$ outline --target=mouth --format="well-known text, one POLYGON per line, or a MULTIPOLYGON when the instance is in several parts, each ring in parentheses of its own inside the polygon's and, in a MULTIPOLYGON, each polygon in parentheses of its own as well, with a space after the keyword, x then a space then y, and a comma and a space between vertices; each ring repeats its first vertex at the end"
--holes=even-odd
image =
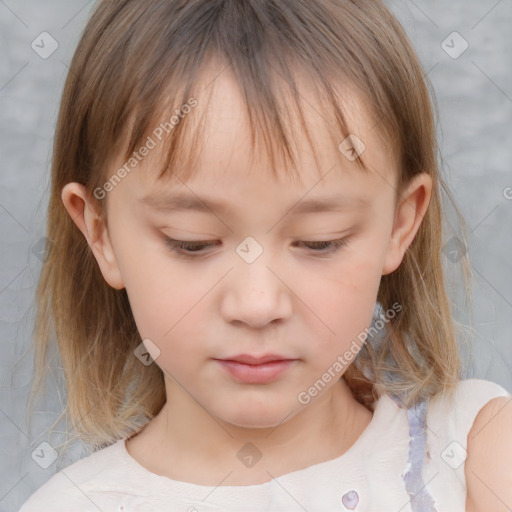
POLYGON ((281 361, 293 360, 295 359, 290 357, 274 354, 267 354, 258 356, 249 354, 241 354, 237 355, 220 359, 218 360, 232 361, 234 362, 252 365, 259 365, 267 363, 281 361))
POLYGON ((281 356, 273 355, 262 356, 258 357, 245 354, 223 359, 215 359, 228 374, 236 380, 243 383, 252 384, 264 384, 275 380, 294 364, 298 360, 281 356))

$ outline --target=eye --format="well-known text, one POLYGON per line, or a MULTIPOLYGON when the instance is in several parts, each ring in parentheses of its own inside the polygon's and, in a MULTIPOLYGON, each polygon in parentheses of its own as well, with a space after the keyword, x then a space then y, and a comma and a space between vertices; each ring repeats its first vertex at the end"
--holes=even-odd
POLYGON ((200 253, 201 248, 207 247, 210 245, 218 245, 217 241, 186 241, 176 240, 166 236, 164 238, 164 242, 168 248, 182 256, 194 256, 194 253, 200 253), (184 251, 186 252, 179 252, 184 251))
MULTIPOLYGON (((169 249, 180 256, 189 257, 193 257, 206 254, 200 250, 206 248, 212 245, 219 245, 220 242, 214 240, 208 241, 186 241, 176 240, 166 236, 164 236, 164 242, 169 249)), ((343 247, 347 245, 349 239, 347 236, 346 238, 327 241, 301 241, 297 243, 305 246, 315 253, 320 254, 329 254, 338 252, 343 247)))
POLYGON ((342 247, 346 246, 348 241, 348 236, 347 238, 328 241, 306 241, 298 242, 306 246, 316 253, 326 254, 335 253, 339 251, 342 247))

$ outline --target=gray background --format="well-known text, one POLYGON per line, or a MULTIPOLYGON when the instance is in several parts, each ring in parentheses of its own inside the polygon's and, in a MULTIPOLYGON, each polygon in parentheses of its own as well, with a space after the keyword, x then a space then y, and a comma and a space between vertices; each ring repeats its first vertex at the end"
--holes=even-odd
MULTIPOLYGON (((0 361, 0 511, 15 511, 33 492, 56 472, 84 454, 80 445, 46 469, 39 467, 30 456, 41 442, 63 441, 57 432, 46 432, 58 416, 65 396, 62 376, 54 369, 56 383, 50 382, 44 401, 36 406, 35 431, 28 433, 25 412, 33 364, 30 346, 34 314, 34 293, 41 264, 38 243, 44 235, 52 140, 62 85, 80 33, 95 2, 81 0, 0 0, 0 151, 2 168, 0 172, 0 340, 2 349, 0 361), (43 59, 30 46, 43 31, 48 31, 60 46, 50 57, 43 59)), ((445 165, 445 176, 470 227, 469 251, 475 276, 473 331, 469 332, 475 357, 465 377, 489 378, 512 392, 512 269, 510 256, 512 247, 512 178, 512 0, 401 1, 387 3, 397 15, 413 41, 435 90, 440 112, 439 136, 445 165), (469 48, 456 59, 448 55, 440 45, 455 30, 469 43, 469 48)), ((458 276, 460 265, 446 257, 445 261, 450 275, 458 276)), ((467 313, 461 305, 455 312, 457 319, 466 322, 467 313)), ((454 52, 462 46, 452 35, 447 41, 454 52)), ((457 235, 455 231, 446 235, 446 240, 457 235)))

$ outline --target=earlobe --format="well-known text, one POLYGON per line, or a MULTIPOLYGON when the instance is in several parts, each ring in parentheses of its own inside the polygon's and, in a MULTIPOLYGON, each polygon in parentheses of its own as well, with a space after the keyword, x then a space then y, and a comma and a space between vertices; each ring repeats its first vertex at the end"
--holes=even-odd
POLYGON ((399 199, 399 204, 397 208, 392 232, 388 247, 384 264, 382 270, 382 275, 390 274, 396 270, 400 265, 403 259, 405 252, 413 241, 420 227, 429 205, 432 191, 432 181, 431 176, 425 173, 421 173, 413 178, 399 199))
POLYGON ((108 232, 102 219, 95 209, 93 202, 84 186, 78 183, 74 182, 64 186, 62 191, 61 198, 68 213, 86 239, 105 279, 109 285, 116 289, 120 289, 124 288, 124 284, 113 249, 108 232))

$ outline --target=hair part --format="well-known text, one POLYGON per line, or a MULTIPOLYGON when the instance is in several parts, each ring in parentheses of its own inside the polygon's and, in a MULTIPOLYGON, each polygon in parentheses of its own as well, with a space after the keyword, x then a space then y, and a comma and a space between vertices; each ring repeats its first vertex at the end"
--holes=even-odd
MULTIPOLYGON (((65 410, 79 438, 95 450, 138 432, 160 411, 166 400, 163 373, 155 363, 144 368, 133 352, 141 342, 125 290, 114 290, 105 282, 89 245, 66 211, 61 200, 62 189, 69 181, 83 183, 107 221, 106 201, 95 198, 94 190, 102 187, 121 156, 126 162, 162 122, 194 97, 202 106, 208 102, 204 77, 217 67, 220 74, 230 67, 242 92, 251 131, 252 157, 262 151, 269 155, 274 173, 297 168, 293 113, 315 150, 301 106, 305 100, 297 83, 313 85, 320 99, 321 115, 336 146, 351 133, 340 91, 359 91, 380 139, 396 158, 398 170, 396 188, 397 198, 417 173, 429 173, 433 183, 430 205, 417 234, 397 271, 382 277, 377 299, 385 311, 397 302, 404 307, 388 324, 385 342, 375 347, 368 340, 343 376, 357 400, 370 409, 381 392, 400 395, 405 407, 441 392, 451 396, 462 372, 450 303, 445 288, 441 256, 443 237, 442 191, 455 203, 441 176, 437 159, 436 125, 429 92, 430 84, 403 28, 382 1, 314 0, 101 0, 84 31, 72 61, 63 92, 54 144, 50 201, 48 209, 46 255, 36 293, 37 315, 34 336, 36 374, 29 405, 41 387, 49 347, 57 342, 67 383, 68 397, 65 410)), ((196 112, 182 117, 164 139, 166 159, 158 177, 178 176, 185 180, 194 174, 200 148, 201 134, 196 112)), ((469 264, 463 259, 465 283, 469 289, 469 264)), ((362 153, 354 163, 368 173, 362 153)), ((456 208, 466 241, 464 220, 456 208)))

